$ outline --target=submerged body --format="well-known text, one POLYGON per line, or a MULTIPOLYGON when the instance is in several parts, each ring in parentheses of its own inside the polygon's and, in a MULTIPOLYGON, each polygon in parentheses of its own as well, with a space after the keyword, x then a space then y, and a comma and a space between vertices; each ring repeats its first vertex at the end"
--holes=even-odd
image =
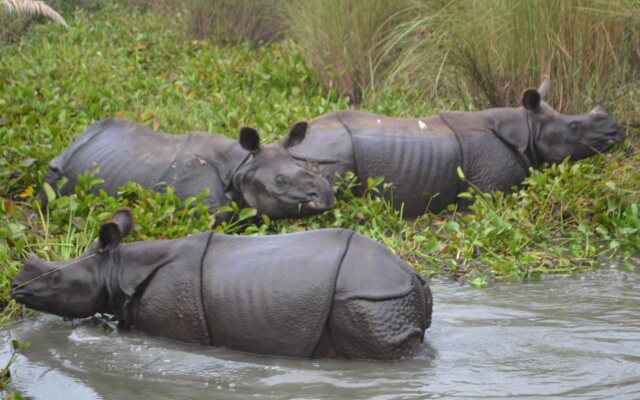
POLYGON ((575 116, 558 114, 542 100, 550 84, 546 80, 538 91, 530 89, 523 96, 523 107, 490 109, 478 112, 443 112, 438 115, 417 119, 392 118, 364 112, 342 111, 321 116, 309 122, 304 140, 287 149, 293 157, 302 160, 311 160, 319 164, 322 174, 331 181, 351 170, 361 183, 372 177, 384 177, 385 181, 393 184, 392 200, 397 208, 402 207, 405 217, 415 217, 427 211, 439 212, 458 200, 458 194, 467 190, 469 183, 486 192, 498 190, 507 191, 524 180, 531 168, 537 168, 546 163, 560 162, 567 157, 576 160, 595 154, 622 140, 623 136, 619 126, 599 104, 590 114, 575 116), (460 166, 467 181, 461 180, 456 172, 460 166))
POLYGON ((423 336, 431 321, 432 301, 430 290, 418 274, 382 245, 351 231, 332 229, 264 237, 241 237, 207 233, 182 239, 144 242, 118 245, 122 232, 127 233, 126 218, 121 212, 101 232, 100 239, 77 264, 40 279, 31 280, 64 263, 51 263, 31 257, 14 281, 12 296, 29 307, 67 317, 86 317, 98 312, 113 313, 122 327, 133 327, 149 334, 190 343, 215 345, 257 354, 297 357, 336 357, 362 359, 398 359, 415 357, 423 351, 423 336))
POLYGON ((214 134, 202 132, 193 132, 181 135, 164 134, 124 120, 110 118, 93 124, 64 152, 49 163, 49 173, 45 181, 53 187, 64 176, 68 181, 59 192, 64 195, 73 193, 80 175, 89 172, 105 182, 95 187, 115 196, 119 187, 129 182, 135 182, 144 187, 158 191, 163 191, 172 186, 177 196, 183 199, 200 194, 205 189, 210 190, 203 203, 213 212, 234 200, 242 206, 253 207, 273 218, 283 218, 305 216, 321 212, 333 206, 334 200, 329 183, 311 169, 291 160, 282 145, 269 145, 260 147, 257 132, 245 127, 241 133, 252 138, 238 141, 214 134), (278 177, 285 177, 288 184, 284 187, 277 182, 278 177))

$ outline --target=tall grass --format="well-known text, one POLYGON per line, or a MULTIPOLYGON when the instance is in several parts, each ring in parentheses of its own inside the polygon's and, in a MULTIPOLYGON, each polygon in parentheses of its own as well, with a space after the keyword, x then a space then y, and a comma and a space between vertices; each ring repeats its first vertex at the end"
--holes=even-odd
POLYGON ((285 22, 279 7, 281 0, 189 0, 185 5, 187 12, 187 21, 190 34, 197 39, 212 37, 234 42, 241 41, 248 41, 268 43, 281 37, 285 28, 285 22))
POLYGON ((373 0, 358 2, 346 0, 300 0, 288 3, 289 33, 304 55, 308 67, 312 69, 325 89, 334 90, 340 95, 349 96, 353 102, 359 102, 363 90, 376 88, 377 84, 381 82, 387 66, 391 64, 392 55, 383 51, 382 46, 383 40, 398 22, 404 18, 411 0, 373 0))
POLYGON ((640 67, 640 2, 636 0, 603 1, 599 0, 484 0, 478 1, 454 0, 438 10, 429 2, 416 6, 415 18, 398 26, 387 39, 387 52, 391 47, 402 48, 402 53, 389 76, 393 79, 413 82, 425 91, 425 95, 432 96, 438 88, 435 83, 439 81, 440 89, 453 88, 467 96, 478 106, 503 106, 516 104, 523 89, 536 83, 542 74, 550 74, 555 81, 550 98, 556 108, 568 112, 584 112, 585 103, 592 103, 594 98, 603 96, 611 100, 630 95, 625 89, 630 82, 636 90, 640 67))

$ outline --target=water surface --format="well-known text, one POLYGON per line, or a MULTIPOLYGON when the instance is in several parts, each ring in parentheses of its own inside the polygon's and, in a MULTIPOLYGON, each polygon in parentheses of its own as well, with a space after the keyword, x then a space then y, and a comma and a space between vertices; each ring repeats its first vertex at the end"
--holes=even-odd
POLYGON ((107 332, 92 322, 66 322, 57 317, 42 315, 4 330, 0 350, 0 366, 9 357, 10 338, 30 342, 31 346, 12 368, 15 386, 32 399, 247 399, 298 399, 339 398, 350 399, 507 398, 640 399, 640 275, 607 270, 573 277, 549 277, 544 282, 496 286, 483 290, 433 281, 434 305, 433 325, 426 333, 425 347, 429 354, 426 359, 396 362, 371 362, 322 359, 304 360, 255 356, 218 348, 186 345, 133 332, 107 332))

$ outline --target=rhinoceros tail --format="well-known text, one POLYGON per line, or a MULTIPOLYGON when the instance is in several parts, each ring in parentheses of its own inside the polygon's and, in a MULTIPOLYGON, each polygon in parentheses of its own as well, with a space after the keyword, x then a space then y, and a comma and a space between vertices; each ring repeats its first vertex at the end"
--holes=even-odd
POLYGON ((424 304, 424 314, 423 321, 424 323, 423 328, 424 330, 428 329, 431 325, 432 320, 433 302, 432 294, 430 288, 427 283, 427 282, 421 279, 422 285, 422 289, 424 304))
MULTIPOLYGON (((49 169, 44 181, 56 192, 56 195, 64 195, 72 193, 74 184, 67 183, 58 189, 58 183, 65 175, 65 170, 70 160, 77 151, 93 139, 99 134, 104 131, 105 127, 117 124, 125 124, 125 121, 112 118, 103 120, 99 121, 92 124, 79 136, 72 143, 64 152, 51 160, 48 165, 49 169)), ((47 210, 48 198, 44 190, 44 185, 36 197, 41 201, 42 209, 47 210)), ((73 179, 76 177, 66 177, 73 179)))

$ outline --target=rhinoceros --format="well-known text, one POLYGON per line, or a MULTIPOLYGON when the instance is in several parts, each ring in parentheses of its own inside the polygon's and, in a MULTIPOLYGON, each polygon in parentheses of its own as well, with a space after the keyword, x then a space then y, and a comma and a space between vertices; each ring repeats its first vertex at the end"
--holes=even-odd
POLYGON ((214 345, 256 354, 297 357, 331 357, 384 360, 409 358, 422 355, 424 333, 431 323, 432 297, 429 287, 416 272, 381 244, 349 230, 327 229, 273 236, 231 236, 209 232, 174 240, 143 241, 120 245, 121 239, 130 232, 133 224, 131 210, 121 209, 100 229, 98 240, 92 244, 84 255, 70 262, 49 262, 31 255, 13 282, 11 297, 31 308, 69 318, 84 318, 99 313, 113 314, 122 328, 133 328, 149 334, 189 343, 214 345))
POLYGON ((624 138, 619 125, 599 104, 587 115, 564 115, 554 111, 543 99, 549 90, 550 80, 545 78, 539 89, 528 89, 523 94, 521 108, 497 108, 476 112, 442 112, 437 115, 418 119, 391 118, 365 112, 341 111, 321 116, 311 121, 306 132, 293 130, 283 138, 283 143, 296 142, 288 151, 294 158, 318 162, 323 175, 331 182, 348 171, 352 171, 360 182, 367 182, 367 177, 384 177, 385 182, 394 184, 392 195, 395 208, 403 205, 404 217, 415 217, 427 211, 437 212, 458 201, 458 194, 467 190, 469 181, 482 191, 505 191, 522 182, 529 172, 530 167, 538 168, 545 163, 558 163, 569 157, 575 161, 601 152, 624 138), (460 179, 457 173, 458 166, 463 172, 467 181, 460 179), (292 135, 300 135, 296 140, 292 135))
MULTIPOLYGON (((322 212, 334 206, 335 201, 331 184, 321 176, 313 165, 293 160, 286 152, 286 148, 296 143, 286 142, 261 146, 258 132, 251 128, 242 127, 238 141, 215 134, 200 132, 177 135, 164 134, 125 120, 111 118, 94 123, 61 154, 49 162, 49 172, 45 181, 55 188, 58 180, 66 176, 67 182, 60 190, 61 194, 72 194, 77 183, 79 175, 89 171, 95 173, 95 177, 103 179, 104 183, 96 187, 116 196, 119 186, 131 181, 151 189, 162 191, 169 185, 181 199, 197 195, 205 188, 209 188, 209 196, 203 201, 213 211, 233 200, 241 206, 250 206, 274 219, 281 218, 304 217, 322 212)), ((304 137, 305 123, 295 125, 294 129, 302 131, 292 137, 304 137)), ((46 196, 39 196, 44 201, 46 196)))

